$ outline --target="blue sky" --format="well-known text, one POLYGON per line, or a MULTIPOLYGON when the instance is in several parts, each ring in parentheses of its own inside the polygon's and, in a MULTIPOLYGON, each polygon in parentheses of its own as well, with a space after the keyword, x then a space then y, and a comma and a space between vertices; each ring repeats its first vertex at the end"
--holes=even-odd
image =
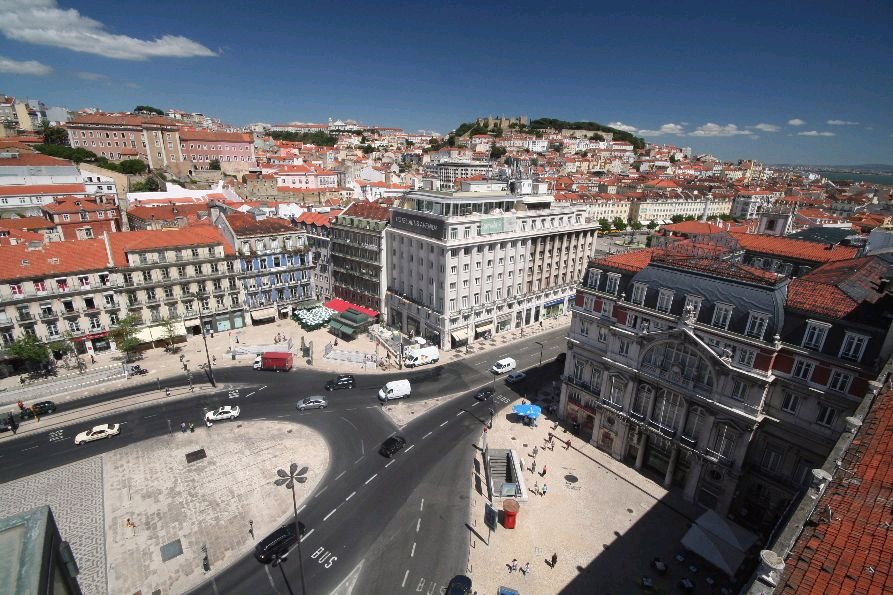
POLYGON ((728 159, 753 158, 772 163, 893 163, 893 2, 657 2, 619 3, 520 1, 507 3, 463 2, 190 2, 158 0, 149 5, 111 0, 0 0, 0 92, 41 99, 48 105, 126 110, 140 104, 202 112, 239 125, 250 122, 325 121, 328 117, 352 118, 371 124, 446 131, 479 115, 521 114, 593 121, 627 127, 653 142, 667 142, 728 159))

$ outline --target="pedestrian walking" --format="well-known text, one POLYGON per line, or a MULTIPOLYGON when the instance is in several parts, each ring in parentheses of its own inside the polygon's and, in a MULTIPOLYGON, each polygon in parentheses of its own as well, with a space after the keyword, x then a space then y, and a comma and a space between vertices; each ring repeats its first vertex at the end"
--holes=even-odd
POLYGON ((254 538, 253 521, 254 520, 249 520, 249 534, 251 535, 252 539, 254 538))
POLYGON ((539 451, 538 447, 536 445, 533 449, 532 456, 535 458, 537 455, 539 451))
POLYGON ((533 490, 536 495, 540 495, 540 490, 538 482, 536 482, 534 486, 533 490))
POLYGON ((194 432, 194 423, 190 422, 189 425, 189 430, 190 432, 194 432))
POLYGON ((93 354, 90 355, 91 359, 91 363, 93 364, 97 363, 96 362, 95 358, 93 354))
POLYGON ((515 572, 518 568, 518 563, 517 559, 513 559, 510 565, 509 572, 511 573, 515 572))
POLYGON ((557 564, 557 562, 558 558, 557 553, 553 553, 551 559, 551 568, 554 569, 557 564))
POLYGON ((184 361, 183 366, 183 370, 184 372, 188 370, 188 367, 186 363, 184 361))
POLYGON ((544 477, 546 476, 547 470, 547 465, 544 465, 543 470, 542 468, 541 476, 544 477))
POLYGON ((569 450, 569 449, 571 446, 571 439, 568 439, 566 442, 565 446, 565 450, 569 450))
POLYGON ((545 482, 540 493, 541 496, 545 496, 547 494, 548 490, 547 484, 545 482))
POLYGON ((531 473, 535 473, 536 471, 536 462, 534 459, 531 466, 531 473))
POLYGON ((206 419, 206 424, 207 428, 211 428, 213 424, 210 420, 211 419, 206 419))
POLYGON ((523 568, 522 571, 525 576, 527 576, 530 572, 530 564, 528 561, 523 568))
POLYGON ((171 396, 171 392, 170 388, 165 388, 165 391, 166 397, 170 397, 171 396))
POLYGON ((215 366, 216 364, 216 355, 214 356, 212 356, 212 362, 215 366))
POLYGON ((23 411, 25 409, 25 405, 23 401, 21 400, 20 399, 17 403, 19 409, 23 411))

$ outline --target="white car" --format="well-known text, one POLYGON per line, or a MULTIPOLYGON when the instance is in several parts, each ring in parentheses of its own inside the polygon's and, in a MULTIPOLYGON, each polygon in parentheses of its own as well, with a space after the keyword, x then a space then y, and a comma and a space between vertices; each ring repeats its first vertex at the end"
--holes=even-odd
POLYGON ((236 419, 240 414, 240 408, 237 406, 222 406, 216 410, 207 412, 205 416, 205 421, 220 421, 236 419))
POLYGON ((89 430, 77 434, 74 441, 77 446, 84 443, 102 439, 117 435, 120 433, 120 424, 104 424, 96 426, 89 430))
POLYGON ((526 378, 526 374, 522 372, 518 371, 513 371, 507 375, 506 380, 505 378, 506 383, 513 384, 518 383, 522 381, 526 378))
POLYGON ((297 409, 302 411, 306 409, 325 409, 327 406, 327 401, 324 397, 316 396, 311 396, 298 401, 296 405, 297 409))

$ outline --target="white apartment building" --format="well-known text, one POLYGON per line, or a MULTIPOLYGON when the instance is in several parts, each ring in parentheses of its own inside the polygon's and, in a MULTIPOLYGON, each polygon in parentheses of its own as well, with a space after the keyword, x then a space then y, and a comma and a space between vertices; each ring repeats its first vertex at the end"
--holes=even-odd
POLYGON ((674 192, 650 196, 632 202, 629 217, 631 221, 637 220, 644 225, 652 221, 662 224, 669 223, 674 215, 701 217, 706 213, 707 218, 711 218, 729 214, 732 207, 732 199, 723 197, 717 198, 710 194, 700 195, 696 193, 680 192, 674 192))
POLYGON ((467 178, 479 175, 486 175, 490 173, 492 168, 490 162, 454 161, 442 161, 432 166, 434 176, 440 181, 442 189, 453 189, 455 186, 455 180, 461 178, 467 178))
POLYGON ((568 309, 594 246, 597 222, 587 215, 586 206, 554 204, 552 195, 543 194, 546 185, 528 182, 510 186, 533 190, 530 194, 464 191, 452 192, 415 191, 408 194, 391 212, 391 221, 386 234, 389 251, 386 276, 388 285, 385 301, 388 324, 407 334, 423 337, 444 349, 458 348, 490 335, 539 323, 543 318, 562 314, 568 309))
POLYGON ((740 219, 757 219, 763 211, 772 205, 776 198, 781 198, 775 192, 766 190, 743 190, 738 192, 734 198, 730 214, 734 217, 740 219))

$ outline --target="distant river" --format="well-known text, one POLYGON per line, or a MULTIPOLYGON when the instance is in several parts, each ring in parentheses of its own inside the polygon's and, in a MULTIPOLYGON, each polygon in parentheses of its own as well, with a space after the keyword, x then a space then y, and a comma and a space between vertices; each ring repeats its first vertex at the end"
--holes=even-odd
POLYGON ((850 180, 864 182, 872 184, 889 185, 893 185, 893 175, 854 173, 840 172, 818 171, 819 174, 833 181, 850 180))

